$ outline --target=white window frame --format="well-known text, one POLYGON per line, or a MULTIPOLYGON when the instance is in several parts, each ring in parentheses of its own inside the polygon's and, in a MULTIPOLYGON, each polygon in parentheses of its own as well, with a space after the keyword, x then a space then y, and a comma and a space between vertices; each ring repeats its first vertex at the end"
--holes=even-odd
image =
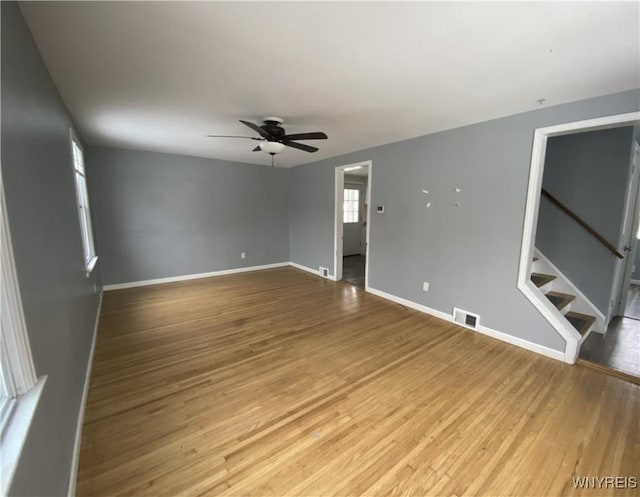
POLYGON ((70 130, 71 153, 74 172, 74 181, 80 228, 83 249, 85 270, 88 278, 96 264, 98 259, 95 248, 91 219, 89 203, 89 199, 84 160, 84 153, 82 145, 72 130, 70 130))
POLYGON ((347 186, 344 187, 343 206, 343 223, 350 224, 360 223, 360 198, 361 192, 359 188, 354 188, 347 186), (357 192, 357 199, 348 199, 346 191, 353 191, 357 192), (351 208, 354 204, 355 201, 356 208, 355 211, 351 208), (356 218, 354 221, 352 214, 356 214, 356 218))
POLYGON ((0 461, 0 495, 7 495, 23 446, 47 376, 37 379, 30 347, 16 272, 5 199, 3 181, 0 175, 0 254, 1 320, 0 337, 0 450, 2 454, 0 461))

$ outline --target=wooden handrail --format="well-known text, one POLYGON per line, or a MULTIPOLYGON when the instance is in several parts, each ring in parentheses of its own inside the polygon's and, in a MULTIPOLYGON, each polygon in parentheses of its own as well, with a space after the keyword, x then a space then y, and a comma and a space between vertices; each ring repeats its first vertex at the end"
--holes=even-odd
POLYGON ((618 251, 616 247, 609 242, 581 218, 544 188, 542 188, 541 193, 545 196, 586 230, 611 252, 614 255, 620 259, 625 257, 618 251))

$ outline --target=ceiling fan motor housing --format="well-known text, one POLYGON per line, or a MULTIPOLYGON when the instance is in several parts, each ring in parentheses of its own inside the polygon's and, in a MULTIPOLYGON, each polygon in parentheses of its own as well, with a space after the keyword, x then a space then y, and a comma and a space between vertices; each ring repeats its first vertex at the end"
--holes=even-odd
POLYGON ((263 119, 263 125, 259 127, 262 129, 273 137, 274 141, 279 141, 285 134, 285 129, 281 127, 283 120, 279 118, 275 117, 267 117, 263 119))

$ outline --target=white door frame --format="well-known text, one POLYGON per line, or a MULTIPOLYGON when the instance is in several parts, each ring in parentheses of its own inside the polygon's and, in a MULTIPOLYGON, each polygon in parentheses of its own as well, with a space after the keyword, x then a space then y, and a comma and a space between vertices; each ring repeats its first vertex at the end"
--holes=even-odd
POLYGON ((371 191, 372 171, 372 160, 359 162, 335 167, 335 171, 334 236, 334 278, 337 282, 342 279, 343 267, 343 212, 344 190, 344 177, 345 169, 359 167, 368 167, 368 184, 366 192, 366 220, 367 222, 366 229, 365 289, 368 285, 370 234, 371 191))
POLYGON ((610 318, 623 315, 626 306, 637 245, 636 234, 638 230, 640 207, 640 146, 634 142, 632 146, 632 157, 629 172, 628 188, 625 197, 625 211, 619 243, 618 247, 622 248, 626 259, 618 261, 612 292, 611 302, 614 303, 610 318))
POLYGON ((573 133, 619 127, 627 125, 635 125, 640 119, 640 111, 568 123, 547 127, 535 129, 534 134, 529 178, 526 202, 520 259, 517 285, 519 289, 566 341, 565 356, 565 362, 574 363, 577 358, 581 338, 577 331, 558 317, 543 299, 539 298, 539 293, 530 280, 531 267, 534 254, 534 249, 545 160, 547 142, 548 138, 573 133))

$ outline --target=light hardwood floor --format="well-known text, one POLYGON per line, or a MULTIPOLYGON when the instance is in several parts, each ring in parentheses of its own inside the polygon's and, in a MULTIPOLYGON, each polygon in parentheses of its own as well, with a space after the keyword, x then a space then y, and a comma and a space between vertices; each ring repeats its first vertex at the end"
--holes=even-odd
POLYGON ((105 293, 83 433, 78 486, 78 496, 139 495, 355 496, 428 495, 639 495, 639 489, 573 490, 572 476, 640 476, 640 387, 578 366, 570 366, 474 333, 368 294, 350 284, 336 283, 290 268, 284 268, 105 293))

